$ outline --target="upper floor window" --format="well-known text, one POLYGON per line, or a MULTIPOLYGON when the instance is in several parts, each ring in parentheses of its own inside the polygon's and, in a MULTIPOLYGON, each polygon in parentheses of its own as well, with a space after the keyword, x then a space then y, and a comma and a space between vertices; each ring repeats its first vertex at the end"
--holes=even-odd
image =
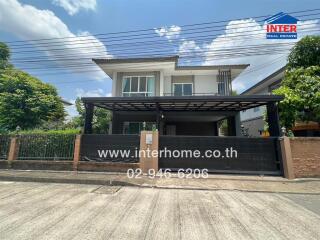
POLYGON ((191 96, 193 93, 193 84, 191 83, 173 83, 173 90, 174 96, 191 96))
POLYGON ((153 76, 125 76, 123 77, 122 88, 122 96, 153 96, 155 95, 155 77, 153 76))

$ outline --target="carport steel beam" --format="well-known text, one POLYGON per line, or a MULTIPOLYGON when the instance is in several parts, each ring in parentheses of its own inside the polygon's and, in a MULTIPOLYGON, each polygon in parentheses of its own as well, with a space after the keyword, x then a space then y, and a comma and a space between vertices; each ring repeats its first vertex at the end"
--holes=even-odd
MULTIPOLYGON (((92 133, 92 122, 94 106, 105 108, 114 112, 119 111, 131 112, 132 111, 149 111, 154 112, 158 115, 160 112, 179 111, 189 112, 224 111, 233 111, 238 112, 263 105, 267 105, 267 111, 269 127, 271 136, 280 136, 279 118, 278 115, 277 102, 281 101, 284 97, 275 95, 240 95, 238 96, 172 96, 150 97, 88 97, 82 98, 86 109, 85 125, 84 132, 87 133, 92 133)), ((159 118, 156 123, 159 125, 159 118)))

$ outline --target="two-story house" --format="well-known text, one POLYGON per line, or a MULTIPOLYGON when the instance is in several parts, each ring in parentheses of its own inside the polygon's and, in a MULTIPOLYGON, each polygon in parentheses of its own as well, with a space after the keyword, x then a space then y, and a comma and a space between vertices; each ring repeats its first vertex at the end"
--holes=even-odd
MULTIPOLYGON (((160 134, 167 135, 218 135, 218 120, 228 119, 228 135, 241 135, 239 111, 268 104, 270 114, 277 114, 275 102, 279 101, 279 96, 231 96, 232 82, 249 64, 231 65, 199 66, 178 66, 178 56, 172 57, 113 59, 92 59, 112 80, 112 97, 94 98, 82 98, 86 108, 86 114, 85 133, 91 133, 92 127, 93 107, 103 107, 113 112, 111 134, 137 134, 143 129, 149 130, 158 129, 160 134)), ((278 120, 276 115, 273 119, 274 122, 278 120)))

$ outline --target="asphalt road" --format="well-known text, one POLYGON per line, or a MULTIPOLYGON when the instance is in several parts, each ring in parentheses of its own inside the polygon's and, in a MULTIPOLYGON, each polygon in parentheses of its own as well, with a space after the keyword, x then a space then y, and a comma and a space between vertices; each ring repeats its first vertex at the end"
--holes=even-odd
POLYGON ((271 193, 261 193, 218 190, 213 191, 164 189, 127 187, 109 187, 103 186, 43 183, 0 182, 0 239, 51 239, 92 239, 96 240, 103 239, 225 239, 320 239, 320 195, 279 194, 271 193))

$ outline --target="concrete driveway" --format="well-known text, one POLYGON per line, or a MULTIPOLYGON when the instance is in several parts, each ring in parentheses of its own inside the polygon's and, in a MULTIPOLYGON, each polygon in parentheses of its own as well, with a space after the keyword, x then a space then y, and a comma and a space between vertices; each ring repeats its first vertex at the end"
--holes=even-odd
POLYGON ((104 186, 42 183, 0 182, 0 239, 94 239, 166 239, 300 239, 320 239, 320 217, 319 213, 320 195, 307 195, 243 192, 224 190, 207 191, 199 190, 186 190, 127 187, 110 187, 104 186))

